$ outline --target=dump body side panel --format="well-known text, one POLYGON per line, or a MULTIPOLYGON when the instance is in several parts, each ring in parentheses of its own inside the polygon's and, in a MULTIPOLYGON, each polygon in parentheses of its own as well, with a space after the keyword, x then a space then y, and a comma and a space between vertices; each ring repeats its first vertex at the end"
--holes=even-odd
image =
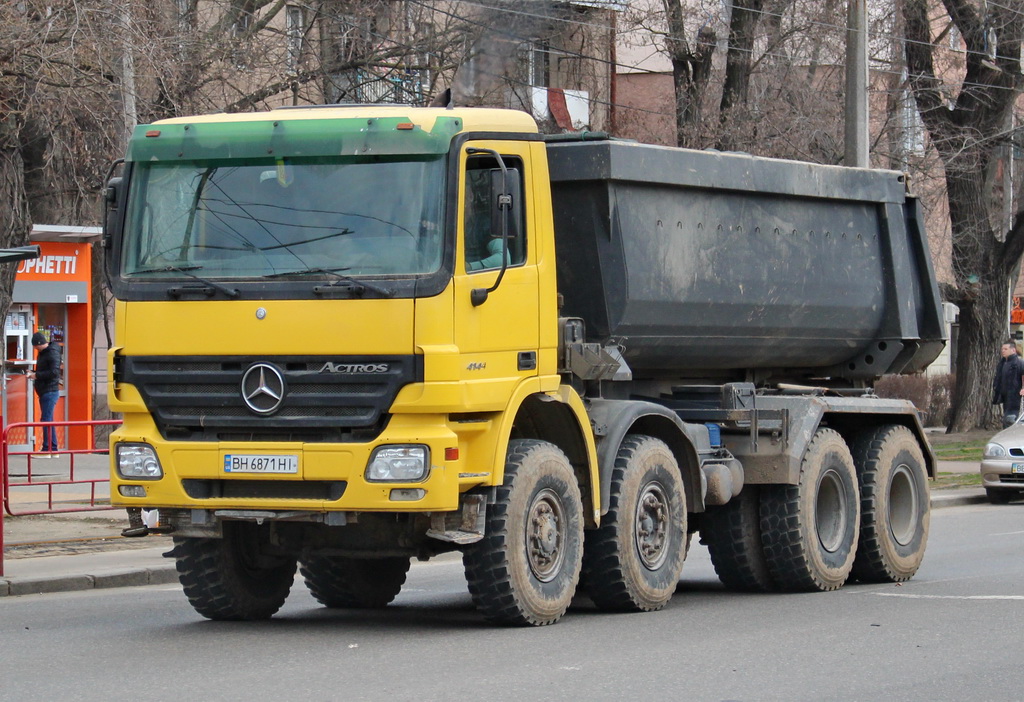
POLYGON ((920 255, 919 230, 906 227, 908 202, 902 175, 894 172, 843 168, 610 141, 549 144, 549 151, 563 315, 584 318, 591 341, 625 337, 625 357, 636 377, 711 377, 760 370, 762 377, 791 378, 826 377, 869 378, 925 364, 938 354, 942 341, 934 274, 920 255))

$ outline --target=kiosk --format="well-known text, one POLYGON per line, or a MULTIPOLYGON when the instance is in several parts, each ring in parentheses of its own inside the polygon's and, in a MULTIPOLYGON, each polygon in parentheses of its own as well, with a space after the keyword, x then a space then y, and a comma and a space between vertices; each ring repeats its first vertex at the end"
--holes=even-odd
MULTIPOLYGON (((39 421, 39 406, 27 373, 35 364, 35 356, 30 341, 33 331, 41 331, 62 350, 64 376, 54 417, 55 421, 88 421, 92 419, 93 394, 92 245, 100 236, 100 228, 44 225, 34 225, 30 241, 39 247, 39 255, 10 265, 18 265, 11 305, 4 324, 4 370, 2 382, 2 414, 4 424, 39 421)), ((93 441, 91 427, 69 428, 58 427, 59 446, 63 449, 91 449, 93 441)), ((11 450, 35 450, 42 437, 41 430, 13 430, 8 437, 11 450)))

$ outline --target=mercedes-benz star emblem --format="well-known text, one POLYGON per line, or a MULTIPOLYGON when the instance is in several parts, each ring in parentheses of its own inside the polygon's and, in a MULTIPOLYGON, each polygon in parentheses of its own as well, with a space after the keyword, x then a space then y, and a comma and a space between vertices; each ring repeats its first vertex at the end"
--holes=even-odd
POLYGON ((285 392, 285 382, 282 374, 275 366, 265 363, 257 363, 246 370, 241 382, 241 393, 243 401, 250 410, 258 414, 270 414, 278 410, 284 398, 285 392))

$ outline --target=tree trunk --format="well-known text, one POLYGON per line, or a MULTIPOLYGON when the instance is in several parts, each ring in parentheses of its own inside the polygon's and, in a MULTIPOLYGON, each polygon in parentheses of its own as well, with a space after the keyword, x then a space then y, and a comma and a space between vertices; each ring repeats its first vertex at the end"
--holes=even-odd
POLYGON ((755 35, 764 0, 734 0, 732 8, 726 68, 719 118, 722 126, 717 148, 728 150, 734 148, 731 133, 734 129, 731 123, 740 108, 746 105, 748 98, 755 35))
POLYGON ((998 351, 1006 336, 1006 306, 1009 276, 997 275, 978 288, 976 299, 959 302, 960 339, 975 339, 974 343, 960 345, 955 366, 956 379, 948 432, 963 432, 985 425, 991 410, 992 395, 991 390, 993 374, 999 358, 998 351))
MULTIPOLYGON (((19 128, 16 124, 14 116, 10 114, 6 116, 0 115, 0 202, 5 203, 0 209, 0 248, 14 247, 27 245, 29 241, 30 222, 25 194, 24 165, 18 142, 19 128)), ((17 268, 16 264, 0 265, 0 320, 5 320, 12 301, 12 292, 17 268)))
POLYGON ((696 52, 691 51, 686 38, 682 7, 679 0, 664 0, 668 30, 666 44, 673 71, 673 80, 676 105, 675 114, 678 147, 697 146, 692 127, 699 124, 701 119, 700 107, 711 73, 711 62, 717 38, 713 29, 706 25, 698 31, 696 52))
MULTIPOLYGON (((956 381, 948 430, 952 432, 966 431, 985 424, 990 411, 991 395, 988 391, 1001 344, 1008 335, 1008 310, 1011 265, 997 258, 1001 249, 994 230, 989 225, 985 204, 989 202, 983 178, 972 176, 972 172, 949 172, 946 179, 951 221, 953 225, 953 267, 959 295, 954 302, 959 306, 960 338, 971 342, 960 344, 956 361, 956 381)), ((985 159, 979 153, 976 165, 980 173, 985 159)))

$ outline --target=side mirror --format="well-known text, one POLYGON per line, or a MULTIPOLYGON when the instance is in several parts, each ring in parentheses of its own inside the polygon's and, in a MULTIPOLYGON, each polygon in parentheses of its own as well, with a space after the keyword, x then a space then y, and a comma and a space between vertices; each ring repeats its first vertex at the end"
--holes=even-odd
POLYGON ((120 231, 121 225, 120 219, 117 215, 122 201, 123 177, 110 178, 104 191, 104 207, 102 241, 103 248, 107 249, 111 248, 111 243, 115 233, 120 231))
POLYGON ((518 168, 509 168, 504 172, 500 169, 494 169, 490 171, 491 182, 490 187, 492 208, 491 209, 491 232, 497 234, 502 232, 507 222, 507 235, 511 238, 518 237, 522 229, 522 217, 520 176, 518 168))
POLYGON ((112 176, 116 169, 124 163, 124 159, 118 159, 111 166, 107 174, 106 185, 103 195, 102 236, 100 244, 104 252, 103 265, 104 273, 108 286, 112 288, 112 280, 111 275, 119 247, 124 221, 123 209, 125 200, 125 185, 124 178, 120 176, 112 176))
POLYGON ((123 178, 119 176, 111 178, 107 185, 105 192, 105 198, 108 208, 112 207, 116 210, 116 204, 118 201, 118 196, 122 186, 123 178))

